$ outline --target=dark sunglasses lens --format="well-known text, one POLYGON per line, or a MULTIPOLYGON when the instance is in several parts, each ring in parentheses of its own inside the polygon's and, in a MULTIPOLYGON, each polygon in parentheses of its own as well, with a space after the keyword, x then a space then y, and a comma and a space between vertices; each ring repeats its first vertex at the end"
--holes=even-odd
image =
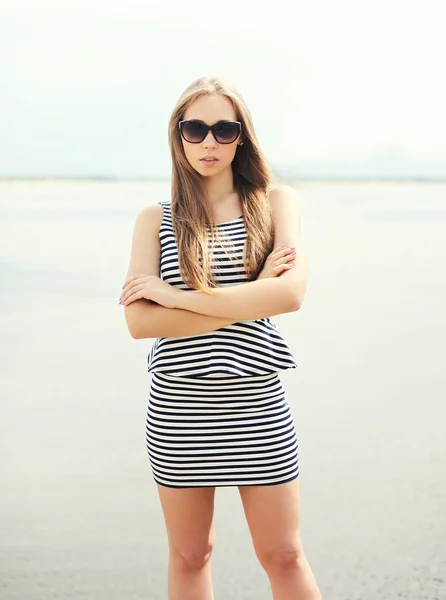
POLYGON ((207 128, 202 124, 198 122, 189 121, 182 124, 182 133, 187 142, 196 143, 203 141, 207 132, 207 128))
POLYGON ((230 122, 226 123, 222 122, 224 123, 219 123, 216 127, 215 135, 217 142, 222 143, 231 143, 236 139, 239 132, 239 127, 237 123, 232 123, 230 122))

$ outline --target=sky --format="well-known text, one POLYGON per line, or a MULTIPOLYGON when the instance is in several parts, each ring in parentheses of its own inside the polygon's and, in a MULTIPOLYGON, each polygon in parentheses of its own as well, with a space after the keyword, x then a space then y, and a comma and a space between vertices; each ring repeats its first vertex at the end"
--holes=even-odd
POLYGON ((446 88, 443 59, 446 54, 446 38, 443 31, 446 13, 438 1, 393 0, 366 2, 354 0, 277 1, 263 5, 253 0, 206 3, 180 0, 162 2, 83 0, 16 0, 12 3, 0 2, 0 176, 52 176, 170 177, 171 162, 167 141, 167 125, 171 111, 184 88, 199 76, 216 73, 232 81, 247 102, 262 149, 278 173, 291 176, 321 176, 446 177, 446 88))

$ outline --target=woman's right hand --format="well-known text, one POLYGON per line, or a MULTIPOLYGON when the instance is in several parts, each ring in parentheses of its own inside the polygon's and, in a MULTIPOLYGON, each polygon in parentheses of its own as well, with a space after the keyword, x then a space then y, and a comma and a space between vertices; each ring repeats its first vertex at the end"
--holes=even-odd
POLYGON ((294 266, 294 261, 296 257, 296 253, 295 248, 291 248, 284 246, 273 250, 267 258, 257 280, 267 278, 278 277, 283 272, 288 270, 294 266))

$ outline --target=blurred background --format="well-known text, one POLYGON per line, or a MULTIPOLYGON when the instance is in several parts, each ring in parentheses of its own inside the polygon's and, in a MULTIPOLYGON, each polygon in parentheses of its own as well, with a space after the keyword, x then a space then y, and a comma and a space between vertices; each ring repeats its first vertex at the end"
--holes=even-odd
MULTIPOLYGON (((438 600, 446 597, 446 402, 445 348, 446 324, 446 106, 444 10, 437 2, 322 0, 308 3, 279 0, 264 8, 254 1, 217 3, 183 2, 18 0, 0 4, 0 591, 1 600, 167 598, 167 545, 162 514, 145 449, 145 415, 149 382, 146 358, 153 340, 131 339, 118 300, 127 269, 135 216, 143 206, 170 198, 171 161, 167 141, 168 118, 183 89, 198 76, 215 73, 231 80, 248 103, 260 143, 280 180, 298 189, 302 201, 304 237, 309 259, 309 282, 304 304, 298 312, 274 318, 295 354, 300 368, 282 374, 300 441, 302 540, 323 595, 328 600, 438 600)), ((268 579, 256 560, 236 487, 217 489, 215 514, 217 543, 212 564, 216 599, 270 600, 268 579)))
POLYGON ((233 80, 249 105, 263 147, 281 177, 312 178, 444 179, 446 163, 446 86, 442 75, 445 46, 443 24, 437 2, 378 1, 366 3, 346 0, 336 3, 321 0, 309 3, 279 1, 266 10, 251 1, 227 0, 223 5, 171 0, 164 2, 81 0, 74 2, 17 0, 0 9, 1 130, 0 169, 1 177, 92 177, 169 179, 170 163, 167 141, 167 122, 172 109, 183 88, 200 75, 217 73, 233 80))

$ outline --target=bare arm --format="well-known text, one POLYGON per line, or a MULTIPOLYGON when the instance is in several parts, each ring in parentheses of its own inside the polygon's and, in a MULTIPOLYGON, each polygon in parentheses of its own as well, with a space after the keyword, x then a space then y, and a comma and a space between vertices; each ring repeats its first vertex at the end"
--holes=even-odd
POLYGON ((125 307, 127 322, 131 321, 131 326, 130 333, 135 339, 161 337, 178 337, 194 335, 209 332, 234 323, 235 319, 230 319, 203 315, 185 310, 172 308, 166 308, 156 304, 152 304, 144 299, 136 301, 125 307))
MULTIPOLYGON (((231 318, 222 318, 198 314, 187 310, 166 308, 143 299, 134 302, 124 308, 127 326, 132 337, 136 339, 162 337, 178 337, 198 334, 212 331, 233 323, 238 320, 231 318)), ((137 216, 134 229, 130 262, 127 277, 135 272, 159 276, 160 266, 160 254, 159 229, 162 220, 163 210, 162 205, 146 206, 137 216)))
POLYGON ((178 308, 210 316, 231 318, 237 320, 257 319, 298 310, 302 305, 306 291, 307 281, 307 260, 302 235, 300 200, 295 190, 288 185, 280 185, 270 191, 270 198, 273 214, 275 233, 274 246, 285 245, 296 248, 296 262, 295 267, 276 278, 258 280, 243 284, 215 289, 213 295, 194 290, 179 293, 175 301, 178 308))

